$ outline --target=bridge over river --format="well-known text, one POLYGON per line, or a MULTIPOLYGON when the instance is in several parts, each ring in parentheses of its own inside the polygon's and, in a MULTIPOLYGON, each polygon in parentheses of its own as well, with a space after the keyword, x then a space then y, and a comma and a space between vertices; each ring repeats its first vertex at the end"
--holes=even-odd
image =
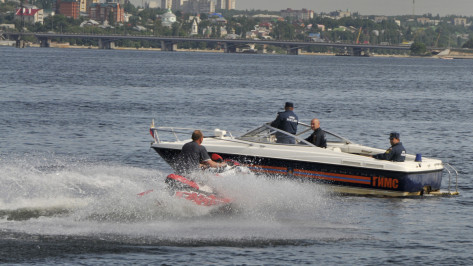
POLYGON ((292 55, 296 55, 300 54, 303 48, 311 46, 324 47, 330 47, 337 48, 342 51, 347 51, 345 55, 351 55, 360 56, 368 53, 372 49, 395 50, 409 50, 410 46, 382 45, 360 44, 330 43, 326 42, 291 41, 271 40, 230 39, 214 38, 183 37, 169 36, 132 35, 96 34, 74 33, 32 33, 6 32, 2 34, 12 40, 16 41, 18 47, 24 46, 22 39, 23 36, 35 36, 39 41, 41 47, 50 47, 52 39, 59 38, 98 39, 98 45, 100 49, 111 49, 115 48, 115 42, 121 40, 143 40, 159 42, 163 51, 173 51, 177 50, 177 44, 184 42, 196 42, 217 43, 223 46, 225 53, 236 53, 238 48, 258 45, 262 45, 264 54, 267 45, 279 46, 285 48, 288 54, 292 55))

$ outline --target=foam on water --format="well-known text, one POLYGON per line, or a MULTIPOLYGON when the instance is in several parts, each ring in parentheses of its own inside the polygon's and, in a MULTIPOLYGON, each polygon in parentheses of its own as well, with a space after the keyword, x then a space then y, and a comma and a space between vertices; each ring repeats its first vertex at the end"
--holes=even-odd
POLYGON ((342 232, 356 230, 356 224, 349 220, 350 212, 343 208, 342 198, 332 198, 321 187, 314 184, 247 174, 238 174, 222 177, 206 176, 206 182, 234 201, 231 212, 222 213, 208 207, 198 206, 191 202, 170 196, 165 188, 164 179, 167 174, 159 171, 113 164, 88 162, 84 160, 74 160, 58 158, 53 155, 36 155, 29 158, 13 158, 3 159, 0 163, 0 223, 3 230, 28 234, 100 237, 106 239, 143 243, 169 241, 175 243, 186 243, 224 241, 237 242, 280 240, 288 241, 327 238, 345 238, 352 234, 342 232), (136 194, 151 189, 151 193, 141 196, 136 194))

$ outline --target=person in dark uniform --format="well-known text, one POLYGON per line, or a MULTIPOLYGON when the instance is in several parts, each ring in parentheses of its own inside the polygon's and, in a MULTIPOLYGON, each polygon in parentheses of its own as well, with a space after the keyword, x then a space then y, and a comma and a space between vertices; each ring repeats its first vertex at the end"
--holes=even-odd
POLYGON ((192 134, 192 142, 184 144, 180 153, 177 157, 175 165, 176 173, 180 175, 187 175, 197 170, 208 167, 217 168, 226 166, 226 162, 218 163, 212 160, 209 156, 205 147, 201 145, 204 137, 202 132, 199 130, 195 130, 192 134))
POLYGON ((406 150, 405 149, 400 141, 400 134, 396 132, 392 132, 389 137, 391 146, 389 149, 387 149, 385 153, 375 155, 371 156, 376 159, 393 161, 397 162, 401 162, 405 161, 406 154, 406 150))
POLYGON ((320 121, 316 118, 315 118, 311 120, 311 127, 314 131, 309 137, 305 139, 306 141, 310 142, 316 146, 318 147, 325 148, 327 147, 327 144, 325 136, 325 132, 320 128, 320 121))
MULTIPOLYGON (((275 128, 285 131, 292 134, 296 134, 297 131, 298 119, 297 115, 293 112, 294 110, 294 106, 292 102, 285 102, 285 112, 279 112, 276 118, 270 125, 275 128)), ((291 137, 279 132, 276 132, 277 143, 295 144, 295 140, 294 137, 291 137)))

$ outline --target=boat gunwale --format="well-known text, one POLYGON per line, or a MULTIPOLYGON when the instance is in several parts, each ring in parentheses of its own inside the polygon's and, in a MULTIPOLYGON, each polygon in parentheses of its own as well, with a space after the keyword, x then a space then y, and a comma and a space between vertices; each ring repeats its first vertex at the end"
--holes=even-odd
MULTIPOLYGON (((343 165, 344 167, 348 167, 358 169, 363 169, 390 172, 394 173, 415 174, 431 173, 434 172, 443 171, 445 168, 442 162, 442 167, 434 169, 426 170, 415 171, 411 170, 400 170, 384 169, 371 167, 350 165, 343 165)), ((266 157, 251 155, 236 153, 225 153, 233 156, 250 157, 257 157, 261 159, 273 159, 284 160, 290 162, 301 162, 305 163, 324 164, 334 166, 341 164, 330 163, 326 162, 317 162, 305 160, 294 160, 285 158, 277 157, 266 157)), ((159 147, 153 144, 152 147, 154 149, 163 149, 179 151, 179 148, 163 147, 159 147)), ((211 151, 208 153, 217 153, 222 154, 218 152, 211 151)), ((398 162, 392 162, 395 163, 400 163, 398 162)))

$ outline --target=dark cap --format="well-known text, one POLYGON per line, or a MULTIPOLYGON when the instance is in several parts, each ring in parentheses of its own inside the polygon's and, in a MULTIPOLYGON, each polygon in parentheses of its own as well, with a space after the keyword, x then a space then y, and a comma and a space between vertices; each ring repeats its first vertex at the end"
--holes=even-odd
POLYGON ((397 138, 395 139, 400 139, 400 134, 396 132, 391 132, 389 138, 390 139, 397 138))
POLYGON ((294 107, 293 103, 291 102, 286 102, 285 104, 285 108, 290 107, 294 107))

